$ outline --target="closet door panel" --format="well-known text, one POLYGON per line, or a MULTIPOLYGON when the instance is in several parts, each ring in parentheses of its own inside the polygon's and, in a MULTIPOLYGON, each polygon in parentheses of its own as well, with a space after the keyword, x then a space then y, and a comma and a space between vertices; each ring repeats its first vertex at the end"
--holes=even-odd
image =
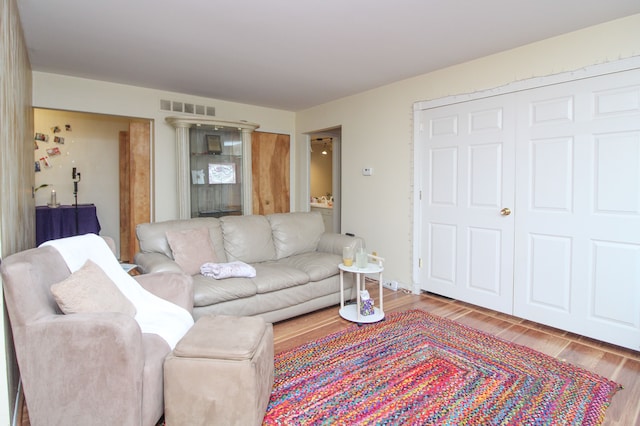
POLYGON ((530 276, 526 277, 529 284, 527 298, 530 304, 546 310, 567 314, 571 314, 571 279, 572 275, 571 260, 573 245, 573 240, 568 237, 553 236, 540 234, 530 234, 528 240, 527 251, 530 255, 530 276))
POLYGON ((596 183, 595 189, 595 211, 602 214, 616 214, 637 216, 640 212, 640 133, 636 132, 624 132, 626 133, 604 134, 595 135, 595 162, 594 166, 596 183))
POLYGON ((588 188, 593 185, 589 178, 589 139, 584 128, 585 124, 581 118, 584 99, 578 99, 570 83, 531 90, 518 94, 518 122, 516 156, 517 179, 516 184, 516 206, 515 237, 517 254, 514 266, 514 315, 568 330, 575 330, 580 327, 580 318, 584 318, 587 309, 584 282, 588 278, 586 240, 580 233, 584 224, 577 220, 577 212, 584 211, 589 205, 588 188))
POLYGON ((530 178, 531 186, 529 190, 530 199, 529 204, 532 210, 539 211, 571 213, 573 202, 573 138, 558 138, 540 139, 532 142, 529 147, 530 165, 530 178))
POLYGON ((640 84, 640 70, 596 77, 524 91, 518 94, 518 122, 516 156, 517 178, 516 182, 515 263, 514 313, 524 318, 637 350, 640 346, 640 84))
POLYGON ((505 109, 502 99, 493 98, 458 105, 423 111, 421 118, 425 134, 424 166, 425 212, 422 218, 423 242, 427 251, 421 279, 425 290, 488 307, 503 312, 512 312, 513 269, 513 217, 499 213, 503 207, 513 208, 514 187, 513 152, 513 108, 505 109))
POLYGON ((633 328, 640 329, 639 302, 638 297, 622 297, 618 295, 637 295, 637 287, 640 282, 640 249, 637 245, 600 241, 594 241, 592 246, 593 266, 593 276, 591 290, 593 294, 593 302, 589 314, 591 320, 604 322, 614 327, 633 328))
POLYGON ((437 282, 439 287, 443 288, 450 287, 450 291, 456 291, 452 288, 456 285, 457 255, 457 228, 455 225, 432 222, 428 233, 429 237, 429 259, 428 263, 430 267, 429 277, 433 282, 437 282))
POLYGON ((432 206, 452 207, 457 205, 457 178, 458 174, 457 165, 457 148, 453 147, 444 147, 440 148, 435 148, 430 151, 429 164, 429 168, 431 187, 429 193, 429 201, 432 206))
POLYGON ((501 285, 500 276, 503 262, 502 255, 502 234, 500 230, 483 228, 469 227, 467 230, 467 239, 466 246, 468 251, 467 258, 468 263, 465 268, 467 272, 467 284, 470 289, 492 295, 499 299, 501 291, 501 285))

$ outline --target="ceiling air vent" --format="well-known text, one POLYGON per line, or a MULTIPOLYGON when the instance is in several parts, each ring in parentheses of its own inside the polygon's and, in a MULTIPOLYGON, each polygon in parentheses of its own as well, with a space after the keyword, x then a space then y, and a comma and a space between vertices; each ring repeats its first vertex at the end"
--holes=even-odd
POLYGON ((176 112, 188 114, 207 116, 215 116, 215 107, 211 106, 200 105, 191 103, 160 99, 160 111, 176 112))

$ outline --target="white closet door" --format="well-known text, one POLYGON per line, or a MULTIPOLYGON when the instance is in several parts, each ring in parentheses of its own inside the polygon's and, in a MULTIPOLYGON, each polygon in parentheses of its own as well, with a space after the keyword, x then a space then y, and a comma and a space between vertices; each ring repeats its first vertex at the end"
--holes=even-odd
POLYGON ((422 225, 424 254, 420 280, 422 289, 507 313, 512 312, 513 270, 513 215, 501 214, 501 209, 514 207, 514 159, 515 107, 509 103, 513 96, 491 98, 421 111, 422 138, 420 142, 425 144, 423 163, 422 225))
POLYGON ((518 94, 518 122, 516 156, 517 172, 515 218, 516 252, 515 265, 514 314, 535 321, 638 350, 640 346, 640 69, 524 91, 518 94))

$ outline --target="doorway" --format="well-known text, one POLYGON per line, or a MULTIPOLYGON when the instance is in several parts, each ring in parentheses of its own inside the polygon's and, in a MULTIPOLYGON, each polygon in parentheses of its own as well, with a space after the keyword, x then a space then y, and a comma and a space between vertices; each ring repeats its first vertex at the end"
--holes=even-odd
POLYGON ((341 128, 337 127, 309 133, 309 205, 310 211, 319 211, 323 216, 326 232, 341 233, 341 128))
POLYGON ((121 235, 122 226, 130 222, 122 215, 121 207, 131 213, 130 217, 141 222, 140 205, 144 203, 146 222, 150 220, 151 199, 150 194, 150 184, 137 184, 141 182, 151 182, 150 151, 151 137, 149 132, 144 133, 145 143, 139 143, 137 138, 141 133, 131 131, 132 125, 147 128, 151 125, 151 120, 91 113, 34 108, 35 188, 43 187, 35 192, 35 204, 42 206, 49 202, 51 189, 55 189, 58 203, 71 206, 74 202, 74 180, 71 175, 74 168, 83 178, 78 182, 77 199, 79 204, 94 204, 101 228, 100 234, 114 238, 118 257, 124 261, 131 261, 135 246, 135 227, 128 226, 128 239, 121 235), (135 193, 131 201, 121 202, 122 191, 120 177, 120 168, 126 160, 120 151, 121 131, 134 136, 128 144, 131 152, 126 170, 128 183, 133 178, 135 193))

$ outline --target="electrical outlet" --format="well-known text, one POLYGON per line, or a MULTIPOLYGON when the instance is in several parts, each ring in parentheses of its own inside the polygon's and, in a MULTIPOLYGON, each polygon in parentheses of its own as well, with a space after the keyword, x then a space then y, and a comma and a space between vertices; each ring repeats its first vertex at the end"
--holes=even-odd
POLYGON ((397 291, 398 289, 398 285, 397 281, 383 281, 383 282, 382 286, 393 291, 397 291))

